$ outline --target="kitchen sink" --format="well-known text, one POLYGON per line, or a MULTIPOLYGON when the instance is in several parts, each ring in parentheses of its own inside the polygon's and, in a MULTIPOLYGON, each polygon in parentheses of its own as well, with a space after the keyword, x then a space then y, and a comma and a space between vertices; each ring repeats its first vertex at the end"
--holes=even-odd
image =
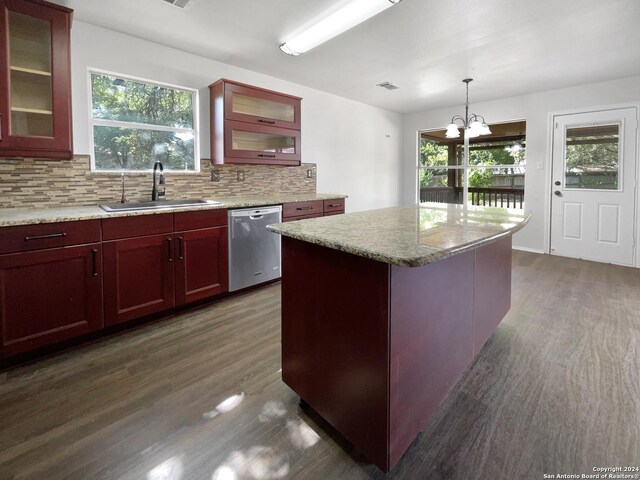
POLYGON ((151 210, 173 208, 194 206, 215 205, 219 205, 222 203, 216 201, 200 199, 190 199, 186 200, 165 200, 125 203, 101 204, 98 206, 106 212, 137 211, 135 210, 151 210))

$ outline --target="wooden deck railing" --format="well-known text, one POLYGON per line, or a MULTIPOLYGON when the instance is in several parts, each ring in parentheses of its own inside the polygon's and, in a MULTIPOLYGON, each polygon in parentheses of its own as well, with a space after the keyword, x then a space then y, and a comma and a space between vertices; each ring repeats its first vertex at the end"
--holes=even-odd
MULTIPOLYGON (((524 188, 491 188, 469 187, 470 200, 472 205, 490 206, 522 209, 524 200, 524 188)), ((463 188, 458 187, 440 187, 436 188, 420 188, 420 201, 425 202, 448 203, 462 203, 463 188)))
POLYGON ((524 189, 508 188, 487 188, 469 187, 469 193, 471 197, 471 202, 473 205, 492 206, 496 207, 517 208, 522 209, 524 200, 524 189))

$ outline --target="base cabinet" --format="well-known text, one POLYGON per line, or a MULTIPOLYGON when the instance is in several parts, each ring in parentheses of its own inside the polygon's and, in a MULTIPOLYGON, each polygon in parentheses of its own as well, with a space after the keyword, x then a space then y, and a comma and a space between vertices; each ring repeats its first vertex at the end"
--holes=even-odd
POLYGON ((228 288, 227 210, 214 210, 107 219, 103 220, 103 240, 111 240, 104 242, 104 259, 105 325, 113 325, 164 311, 225 292, 228 288))
POLYGON ((174 292, 174 256, 173 236, 169 234, 125 239, 104 243, 105 325, 113 325, 171 308, 175 305, 174 292))
POLYGON ((102 307, 102 285, 101 258, 102 248, 99 243, 4 255, 0 255, 0 325, 2 336, 2 356, 10 356, 101 329, 103 324, 102 307))
POLYGON ((283 204, 282 222, 287 222, 334 215, 345 214, 345 198, 332 199, 295 202, 283 204))
POLYGON ((175 237, 177 252, 177 256, 175 264, 175 298, 177 306, 186 304, 228 291, 228 244, 227 227, 215 227, 203 229, 176 233, 175 237))

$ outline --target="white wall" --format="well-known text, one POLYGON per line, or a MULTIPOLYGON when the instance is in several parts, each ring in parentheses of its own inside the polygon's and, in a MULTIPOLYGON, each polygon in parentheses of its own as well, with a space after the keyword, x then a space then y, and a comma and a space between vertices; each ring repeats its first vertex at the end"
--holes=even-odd
MULTIPOLYGON (((527 210, 532 211, 532 218, 529 224, 514 236, 514 246, 535 251, 548 251, 549 233, 549 221, 547 217, 551 192, 550 185, 550 170, 551 166, 550 149, 550 114, 562 111, 613 105, 640 105, 640 77, 632 77, 612 81, 580 86, 481 103, 472 103, 470 111, 483 115, 489 123, 500 123, 505 121, 525 119, 527 123, 526 133, 527 141, 527 162, 525 180, 525 201, 527 210), (542 168, 537 168, 540 162, 542 168)), ((463 97, 464 93, 461 89, 461 104, 457 107, 405 115, 403 128, 404 160, 402 204, 408 205, 415 202, 417 175, 417 154, 416 147, 417 131, 444 128, 453 116, 464 112, 463 97)))
POLYGON ((76 21, 72 29, 72 62, 74 150, 76 154, 90 154, 88 121, 89 111, 89 100, 87 68, 91 67, 176 85, 198 89, 200 98, 200 156, 205 159, 210 157, 209 133, 208 85, 222 77, 302 97, 302 161, 316 163, 318 168, 317 192, 348 194, 347 211, 355 211, 399 205, 402 179, 402 115, 292 83, 208 59, 117 32, 76 21))

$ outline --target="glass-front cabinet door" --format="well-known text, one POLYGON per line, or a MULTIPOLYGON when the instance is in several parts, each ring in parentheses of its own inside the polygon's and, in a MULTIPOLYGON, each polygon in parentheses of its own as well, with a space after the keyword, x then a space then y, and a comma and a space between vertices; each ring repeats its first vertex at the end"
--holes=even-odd
POLYGON ((283 128, 300 129, 300 98, 234 83, 226 82, 224 95, 225 99, 225 118, 227 119, 283 128))
POLYGON ((275 127, 268 127, 241 122, 227 121, 225 135, 225 156, 234 158, 236 163, 267 163, 285 165, 298 165, 300 160, 300 131, 275 127))
POLYGON ((0 54, 0 71, 9 77, 2 84, 3 91, 0 103, 1 126, 0 154, 4 156, 31 156, 39 158, 71 158, 71 151, 69 33, 71 19, 69 10, 63 7, 20 0, 0 0, 2 8, 0 15, 0 30, 6 46, 0 54))

